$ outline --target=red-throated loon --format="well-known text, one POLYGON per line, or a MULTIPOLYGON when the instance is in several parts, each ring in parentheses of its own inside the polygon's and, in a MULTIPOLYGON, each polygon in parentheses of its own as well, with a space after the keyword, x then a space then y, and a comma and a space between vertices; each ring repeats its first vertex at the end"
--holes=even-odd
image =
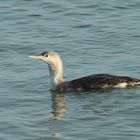
POLYGON ((29 56, 32 58, 42 60, 48 64, 52 83, 51 90, 62 91, 72 90, 76 91, 83 90, 97 89, 114 88, 125 88, 129 86, 133 86, 138 85, 140 84, 140 79, 138 79, 126 76, 120 76, 105 74, 99 74, 91 75, 73 80, 69 81, 65 81, 63 75, 63 65, 62 61, 60 57, 57 52, 51 51, 47 51, 40 54, 41 55, 33 56, 29 56))

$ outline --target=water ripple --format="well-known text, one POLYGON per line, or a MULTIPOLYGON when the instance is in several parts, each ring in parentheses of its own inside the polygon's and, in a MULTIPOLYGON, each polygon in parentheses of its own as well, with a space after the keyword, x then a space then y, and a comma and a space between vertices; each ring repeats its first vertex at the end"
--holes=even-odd
POLYGON ((132 89, 127 89, 76 93, 51 93, 49 90, 49 72, 47 64, 31 60, 27 55, 37 54, 45 50, 54 50, 59 52, 64 62, 65 74, 66 79, 68 80, 95 73, 107 73, 132 76, 140 78, 139 66, 140 54, 140 35, 139 31, 140 25, 139 11, 140 2, 136 0, 132 1, 124 1, 120 0, 116 1, 109 0, 105 1, 79 0, 66 1, 24 0, 16 0, 12 1, 8 0, 6 1, 0 1, 0 40, 1 68, 0 66, 1 75, 0 86, 1 84, 0 99, 0 132, 1 130, 0 139, 4 140, 11 139, 15 140, 32 139, 53 139, 57 137, 59 139, 70 140, 101 139, 99 140, 110 139, 116 140, 121 139, 139 139, 140 135, 140 112, 139 110, 140 88, 132 89))

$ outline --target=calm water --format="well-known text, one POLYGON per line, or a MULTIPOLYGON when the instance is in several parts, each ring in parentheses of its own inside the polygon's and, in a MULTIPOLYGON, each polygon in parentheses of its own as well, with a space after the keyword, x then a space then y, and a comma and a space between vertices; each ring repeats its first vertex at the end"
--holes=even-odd
POLYGON ((51 93, 49 89, 49 74, 47 65, 41 62, 31 60, 28 55, 42 52, 44 50, 53 50, 58 51, 63 59, 65 68, 65 78, 68 80, 95 73, 106 73, 122 75, 127 75, 140 78, 140 0, 129 0, 125 1, 119 0, 70 0, 72 1, 64 0, 0 0, 0 7, 0 64, 0 84, 1 88, 0 93, 0 140, 54 140, 52 139, 64 140, 139 140, 140 136, 140 88, 106 91, 70 93, 51 93))

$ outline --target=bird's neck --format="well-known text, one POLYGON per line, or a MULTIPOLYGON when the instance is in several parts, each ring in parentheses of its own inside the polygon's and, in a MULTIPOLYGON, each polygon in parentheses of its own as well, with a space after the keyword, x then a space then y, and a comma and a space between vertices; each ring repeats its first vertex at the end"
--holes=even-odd
POLYGON ((63 65, 61 61, 56 65, 49 65, 50 76, 51 78, 51 88, 52 90, 57 88, 57 87, 61 85, 65 82, 64 78, 63 69, 63 65))

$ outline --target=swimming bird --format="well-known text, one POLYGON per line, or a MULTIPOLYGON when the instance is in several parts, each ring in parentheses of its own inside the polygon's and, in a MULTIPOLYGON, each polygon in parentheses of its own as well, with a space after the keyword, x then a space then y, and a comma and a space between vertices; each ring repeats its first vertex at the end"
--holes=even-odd
POLYGON ((98 89, 115 88, 125 88, 131 86, 139 85, 140 83, 140 79, 138 79, 126 76, 121 76, 106 74, 97 74, 91 75, 73 80, 69 81, 65 81, 64 79, 63 64, 61 59, 58 53, 53 51, 45 51, 47 52, 42 52, 40 55, 28 56, 32 58, 41 60, 47 63, 49 67, 50 74, 51 80, 51 90, 58 91, 69 91, 89 90, 93 89, 94 90, 98 89))

